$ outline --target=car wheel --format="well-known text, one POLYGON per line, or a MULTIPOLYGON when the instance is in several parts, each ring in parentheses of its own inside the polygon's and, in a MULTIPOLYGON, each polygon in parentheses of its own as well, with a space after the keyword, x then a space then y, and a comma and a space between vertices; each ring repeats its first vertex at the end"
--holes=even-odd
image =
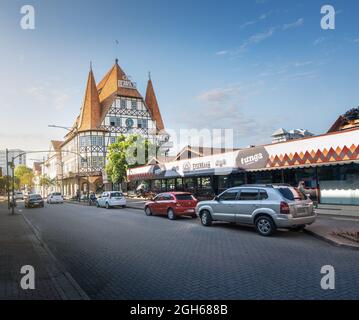
POLYGON ((173 220, 177 219, 176 218, 176 216, 172 208, 171 208, 169 209, 168 209, 167 213, 168 219, 173 220))
POLYGON ((145 209, 145 214, 148 216, 152 216, 152 212, 149 206, 148 205, 145 209))
POLYGON ((213 221, 211 215, 209 211, 206 210, 202 210, 200 216, 202 225, 207 226, 211 226, 213 221))
POLYGON ((98 202, 96 202, 96 207, 99 208, 100 208, 100 206, 98 202))
POLYGON ((111 208, 108 202, 106 202, 106 206, 105 204, 106 209, 110 209, 111 208))
POLYGON ((307 225, 299 225, 295 227, 291 229, 291 230, 299 232, 304 230, 306 226, 307 225))
POLYGON ((126 205, 122 205, 122 208, 126 208, 126 205))
POLYGON ((273 234, 275 232, 276 228, 276 227, 271 218, 267 216, 261 216, 257 218, 255 222, 255 226, 258 233, 263 236, 269 236, 273 234))

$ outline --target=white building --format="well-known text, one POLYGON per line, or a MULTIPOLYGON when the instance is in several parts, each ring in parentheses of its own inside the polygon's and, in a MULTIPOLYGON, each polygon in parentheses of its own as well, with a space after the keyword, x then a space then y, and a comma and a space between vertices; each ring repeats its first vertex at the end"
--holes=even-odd
MULTIPOLYGON (((12 157, 16 157, 14 161, 15 168, 20 165, 26 165, 26 154, 21 154, 25 152, 24 151, 19 149, 10 149, 9 152, 8 157, 8 161, 10 162, 12 161, 12 157)), ((0 150, 0 165, 1 171, 3 176, 8 175, 12 176, 12 171, 10 167, 9 167, 7 172, 6 157, 6 150, 0 150)))
POLYGON ((272 135, 272 143, 284 142, 285 141, 300 139, 308 137, 314 136, 314 134, 305 129, 295 129, 288 131, 287 130, 283 128, 278 128, 272 135))

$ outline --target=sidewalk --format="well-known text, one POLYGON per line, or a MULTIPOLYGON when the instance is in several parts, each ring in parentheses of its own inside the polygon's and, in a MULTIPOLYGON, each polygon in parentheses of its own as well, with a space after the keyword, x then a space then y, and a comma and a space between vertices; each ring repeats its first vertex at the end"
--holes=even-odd
POLYGON ((359 218, 338 216, 319 215, 316 221, 311 225, 306 227, 305 231, 310 234, 335 246, 350 248, 359 250, 359 242, 356 242, 337 235, 337 233, 344 232, 348 232, 359 233, 359 218))
POLYGON ((355 217, 359 218, 359 206, 341 205, 323 204, 319 204, 317 210, 316 210, 319 215, 334 216, 355 217))
POLYGON ((10 215, 7 209, 6 203, 0 203, 0 300, 44 300, 50 300, 87 299, 87 296, 51 253, 44 243, 43 244, 36 234, 36 230, 27 222, 25 217, 21 214, 10 215), (31 265, 35 271, 35 290, 23 290, 20 285, 21 278, 25 275, 20 274, 21 267, 25 265, 31 265))

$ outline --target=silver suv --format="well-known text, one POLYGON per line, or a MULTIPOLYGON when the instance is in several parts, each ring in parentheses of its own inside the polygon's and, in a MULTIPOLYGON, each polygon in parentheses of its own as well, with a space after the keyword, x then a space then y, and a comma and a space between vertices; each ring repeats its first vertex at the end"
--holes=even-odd
POLYGON ((229 189, 224 192, 210 201, 203 201, 198 203, 196 209, 196 213, 200 218, 203 226, 211 226, 213 221, 222 221, 250 225, 254 225, 259 234, 266 236, 273 234, 277 228, 282 228, 299 230, 304 229, 306 225, 311 224, 315 221, 316 217, 312 201, 307 196, 297 189, 287 185, 245 185, 229 189))

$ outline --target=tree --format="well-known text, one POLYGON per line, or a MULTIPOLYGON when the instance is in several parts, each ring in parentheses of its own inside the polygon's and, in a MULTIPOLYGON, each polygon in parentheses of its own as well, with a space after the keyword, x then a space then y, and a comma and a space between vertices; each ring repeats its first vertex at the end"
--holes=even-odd
POLYGON ((55 185, 56 183, 56 179, 52 179, 50 178, 46 175, 42 175, 39 180, 39 184, 40 186, 45 188, 47 191, 49 187, 55 185))
POLYGON ((112 183, 119 184, 126 181, 127 169, 147 164, 150 158, 155 156, 158 148, 148 140, 139 135, 130 135, 128 136, 120 135, 114 143, 109 146, 106 169, 107 174, 112 183))
POLYGON ((44 187, 47 188, 55 184, 55 179, 51 179, 47 176, 46 175, 42 175, 40 178, 39 183, 39 185, 44 187))
MULTIPOLYGON (((2 176, 4 177, 0 177, 0 193, 4 193, 7 192, 6 187, 8 185, 10 191, 12 188, 12 177, 10 176, 2 176)), ((15 189, 18 189, 19 187, 19 180, 16 176, 14 180, 14 185, 15 189)))
POLYGON ((33 185, 33 181, 34 175, 32 169, 29 168, 24 165, 20 165, 15 168, 15 172, 14 173, 15 177, 19 179, 19 188, 25 188, 23 187, 31 188, 33 185))

